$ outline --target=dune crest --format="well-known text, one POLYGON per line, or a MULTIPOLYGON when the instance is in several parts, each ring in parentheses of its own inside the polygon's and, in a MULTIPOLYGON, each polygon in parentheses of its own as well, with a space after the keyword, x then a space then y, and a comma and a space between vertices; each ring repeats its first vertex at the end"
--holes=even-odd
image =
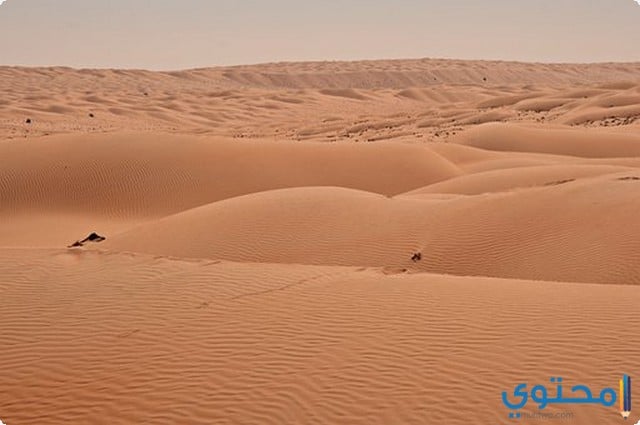
MULTIPOLYGON (((271 64, 165 72, 47 68, 0 67, 0 416, 6 424, 323 424, 384 425, 505 423, 511 419, 499 396, 521 381, 547 383, 552 375, 595 388, 615 387, 621 373, 639 377, 640 337, 636 309, 640 295, 640 64, 585 65, 443 60, 408 60, 271 64)), ((620 415, 615 407, 575 405, 569 423, 601 425, 620 415)), ((567 414, 563 406, 550 406, 546 412, 567 414)), ((530 404, 522 413, 539 412, 530 404)))

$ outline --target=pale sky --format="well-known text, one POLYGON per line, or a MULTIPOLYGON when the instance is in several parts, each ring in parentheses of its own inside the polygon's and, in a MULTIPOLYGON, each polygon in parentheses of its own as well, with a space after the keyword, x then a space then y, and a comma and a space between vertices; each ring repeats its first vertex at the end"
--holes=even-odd
POLYGON ((381 58, 424 58, 495 59, 554 62, 640 61, 640 6, 633 0, 324 0, 9 0, 0 1, 0 65, 62 65, 78 67, 96 67, 170 69, 283 61, 376 59, 381 58))

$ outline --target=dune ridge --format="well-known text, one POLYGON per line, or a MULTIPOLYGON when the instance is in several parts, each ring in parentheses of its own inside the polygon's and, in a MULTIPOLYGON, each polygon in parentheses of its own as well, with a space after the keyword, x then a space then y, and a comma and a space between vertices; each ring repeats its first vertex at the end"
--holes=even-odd
POLYGON ((55 212, 70 213, 81 211, 86 214, 118 218, 139 217, 159 217, 228 198, 277 188, 332 185, 370 191, 390 196, 421 186, 444 180, 460 174, 456 165, 425 146, 394 143, 329 145, 320 143, 296 144, 290 142, 250 141, 236 141, 227 139, 126 133, 120 134, 77 136, 56 136, 34 139, 27 144, 6 142, 0 144, 0 212, 55 212))
POLYGON ((623 172, 582 180, 553 180, 544 186, 512 193, 437 200, 403 197, 391 199, 375 194, 336 188, 300 188, 263 192, 208 205, 143 225, 113 238, 103 246, 117 251, 128 250, 175 257, 212 258, 243 262, 381 267, 461 275, 486 276, 557 281, 629 284, 640 284, 640 269, 636 266, 640 249, 636 236, 640 229, 633 218, 640 207, 640 196, 630 197, 629 190, 640 195, 640 184, 625 179, 635 175, 623 172), (418 262, 411 260, 415 253, 422 255, 418 262))
POLYGON ((640 65, 635 63, 582 65, 440 60, 389 61, 290 63, 204 69, 170 72, 154 72, 138 70, 93 70, 89 69, 0 67, 0 89, 5 94, 0 101, 0 139, 12 139, 59 133, 130 131, 223 135, 229 137, 327 141, 385 139, 414 140, 418 137, 432 141, 446 140, 460 128, 485 122, 522 121, 537 123, 543 120, 565 125, 626 127, 639 125, 640 65), (383 131, 348 131, 355 123, 387 128, 383 131), (406 116, 401 125, 383 125, 399 115, 406 116), (24 126, 26 118, 32 119, 31 125, 24 126))
MULTIPOLYGON (((6 423, 72 424, 377 424, 384 425, 509 423, 500 395, 520 382, 542 383, 561 373, 566 383, 615 388, 622 373, 637 377, 640 349, 635 308, 640 300, 640 65, 636 63, 581 65, 423 59, 399 61, 284 63, 164 72, 54 68, 0 67, 0 419, 6 423), (96 232, 90 243, 77 244, 96 232)), ((621 419, 616 407, 572 406, 569 423, 600 425, 621 419)), ((568 413, 563 407, 551 406, 545 412, 568 413)), ((522 413, 539 412, 530 404, 522 413)))

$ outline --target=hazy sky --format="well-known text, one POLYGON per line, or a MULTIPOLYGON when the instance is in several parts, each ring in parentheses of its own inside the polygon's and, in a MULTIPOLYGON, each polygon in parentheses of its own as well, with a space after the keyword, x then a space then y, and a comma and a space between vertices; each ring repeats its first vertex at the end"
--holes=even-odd
POLYGON ((312 60, 440 57, 565 62, 640 61, 640 6, 633 0, 308 0, 6 0, 0 7, 0 65, 66 65, 80 67, 104 67, 170 69, 292 60, 312 60))

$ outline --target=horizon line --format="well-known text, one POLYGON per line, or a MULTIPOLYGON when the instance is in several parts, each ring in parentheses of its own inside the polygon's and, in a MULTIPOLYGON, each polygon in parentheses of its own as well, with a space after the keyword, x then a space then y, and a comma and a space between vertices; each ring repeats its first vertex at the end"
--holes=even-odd
POLYGON ((640 60, 620 60, 585 62, 563 62, 527 60, 493 59, 476 59, 445 57, 420 57, 408 58, 376 58, 352 59, 348 60, 342 59, 307 60, 281 60, 240 64, 201 66, 178 68, 157 68, 157 69, 141 67, 82 66, 58 64, 50 65, 0 64, 0 68, 29 69, 69 69, 78 71, 89 70, 109 70, 132 71, 141 71, 163 73, 184 72, 193 71, 255 67, 274 65, 319 64, 360 63, 383 62, 437 61, 494 63, 536 65, 562 65, 585 66, 608 65, 640 65, 640 60))

